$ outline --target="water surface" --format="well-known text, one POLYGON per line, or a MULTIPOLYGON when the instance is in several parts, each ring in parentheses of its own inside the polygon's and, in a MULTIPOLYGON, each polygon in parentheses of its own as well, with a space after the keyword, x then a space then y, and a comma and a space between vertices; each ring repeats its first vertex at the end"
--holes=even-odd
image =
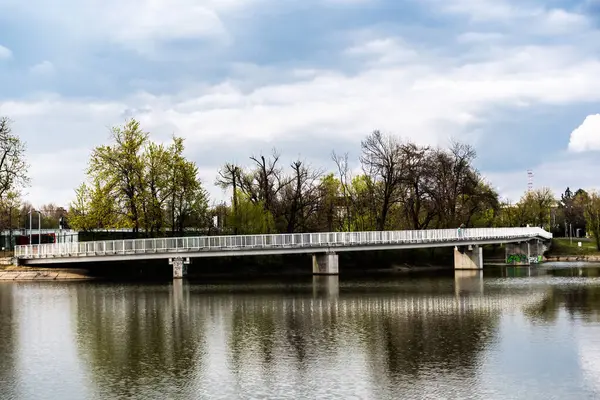
POLYGON ((543 268, 510 268, 445 276, 428 275, 351 279, 333 277, 299 278, 295 281, 230 283, 168 282, 163 284, 69 283, 0 283, 0 399, 239 399, 254 398, 300 399, 428 399, 451 398, 490 399, 600 399, 600 268, 583 264, 550 264, 543 268))

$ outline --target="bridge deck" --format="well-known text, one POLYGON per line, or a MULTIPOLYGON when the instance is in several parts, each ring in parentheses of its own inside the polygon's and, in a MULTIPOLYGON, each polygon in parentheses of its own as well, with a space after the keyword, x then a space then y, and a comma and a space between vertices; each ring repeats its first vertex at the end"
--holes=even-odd
POLYGON ((175 256, 198 257, 211 257, 245 255, 283 254, 351 251, 382 250, 427 247, 437 247, 476 244, 504 243, 535 239, 550 239, 553 235, 540 228, 478 228, 459 231, 455 229, 398 231, 347 232, 248 235, 159 238, 98 241, 74 243, 59 243, 16 246, 15 256, 29 264, 142 259, 166 258, 175 256))

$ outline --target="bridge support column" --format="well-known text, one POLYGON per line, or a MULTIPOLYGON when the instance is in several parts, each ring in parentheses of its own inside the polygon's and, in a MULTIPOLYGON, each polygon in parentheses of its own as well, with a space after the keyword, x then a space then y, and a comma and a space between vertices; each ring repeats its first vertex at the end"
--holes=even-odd
POLYGON ((454 248, 454 258, 455 270, 478 270, 483 269, 483 251, 482 247, 478 246, 462 246, 454 248))
POLYGON ((521 265, 526 266, 541 263, 544 251, 544 246, 542 242, 538 240, 532 241, 506 244, 506 264, 513 265, 521 265))
POLYGON ((333 253, 326 253, 322 254, 314 254, 312 259, 313 267, 313 275, 338 275, 339 271, 339 259, 337 254, 333 253))
POLYGON ((181 279, 187 275, 187 266, 190 262, 189 258, 178 257, 169 259, 169 264, 173 266, 173 279, 181 279))

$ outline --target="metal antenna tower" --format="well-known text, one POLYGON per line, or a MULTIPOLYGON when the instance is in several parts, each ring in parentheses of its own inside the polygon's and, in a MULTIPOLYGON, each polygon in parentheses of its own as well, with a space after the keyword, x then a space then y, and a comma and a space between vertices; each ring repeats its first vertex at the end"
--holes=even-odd
POLYGON ((527 187, 529 192, 533 190, 533 180, 534 174, 532 170, 530 168, 527 172, 528 178, 528 185, 527 187))

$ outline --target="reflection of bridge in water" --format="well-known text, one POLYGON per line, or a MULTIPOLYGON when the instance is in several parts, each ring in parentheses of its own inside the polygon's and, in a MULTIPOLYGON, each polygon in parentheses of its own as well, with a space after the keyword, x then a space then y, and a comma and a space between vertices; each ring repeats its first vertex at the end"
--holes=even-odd
MULTIPOLYGON (((339 276, 313 276, 312 297, 303 295, 301 291, 295 296, 282 296, 278 293, 271 295, 267 294, 243 293, 230 294, 222 292, 204 292, 209 296, 203 304, 204 311, 212 313, 220 309, 230 309, 235 306, 240 307, 246 312, 329 314, 339 317, 351 317, 359 314, 382 313, 412 314, 419 313, 448 314, 470 312, 496 312, 516 310, 540 302, 543 298, 543 293, 524 290, 513 290, 509 293, 498 290, 485 290, 481 271, 455 271, 454 291, 446 290, 440 293, 415 293, 400 285, 394 285, 381 292, 371 293, 363 291, 359 287, 340 285, 339 276)), ((173 281, 172 300, 177 310, 189 307, 189 286, 181 281, 173 281)), ((194 291, 197 295, 203 292, 194 291)))

